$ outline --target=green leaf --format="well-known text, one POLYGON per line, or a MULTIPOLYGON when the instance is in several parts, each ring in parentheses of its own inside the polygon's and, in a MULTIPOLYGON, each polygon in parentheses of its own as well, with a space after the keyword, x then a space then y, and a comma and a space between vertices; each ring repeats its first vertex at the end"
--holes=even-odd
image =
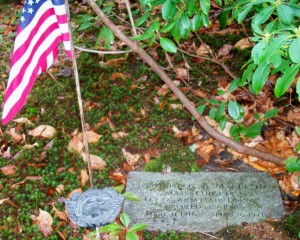
POLYGON ((240 135, 240 134, 244 129, 244 127, 242 126, 237 125, 239 124, 234 124, 230 129, 229 133, 231 134, 229 135, 235 137, 240 135))
POLYGON ((200 0, 200 5, 203 12, 208 15, 209 14, 210 6, 211 8, 210 0, 200 0))
POLYGON ((227 11, 222 11, 220 15, 219 16, 219 21, 221 29, 225 29, 226 27, 228 16, 229 12, 227 11))
POLYGON ((210 104, 215 105, 220 104, 220 101, 215 99, 210 99, 209 102, 210 104))
POLYGON ((229 90, 230 93, 235 91, 240 85, 240 80, 241 79, 238 78, 234 79, 231 83, 230 81, 229 90))
POLYGON ((189 17, 193 16, 196 10, 196 7, 195 0, 189 0, 187 4, 188 9, 188 13, 189 17))
POLYGON ((132 40, 136 40, 140 41, 141 40, 145 40, 150 38, 156 35, 152 32, 146 32, 142 34, 132 38, 132 40))
POLYGON ((124 189, 124 185, 117 185, 119 186, 112 187, 116 192, 121 193, 124 189))
POLYGON ((238 120, 242 118, 244 113, 244 111, 241 105, 235 101, 229 100, 228 107, 228 112, 231 117, 235 120, 238 120))
POLYGON ((247 68, 243 73, 241 81, 243 83, 247 80, 251 80, 252 74, 253 76, 253 71, 256 67, 256 64, 252 63, 250 64, 249 64, 247 68))
POLYGON ((90 22, 85 22, 83 23, 82 23, 78 29, 79 31, 82 30, 89 28, 94 24, 90 22))
POLYGON ((281 21, 286 24, 288 24, 288 25, 292 23, 294 18, 294 14, 293 10, 289 6, 281 4, 282 5, 278 6, 277 10, 277 14, 280 20, 281 21))
POLYGON ((176 4, 171 0, 166 0, 162 6, 162 16, 164 20, 167 20, 172 19, 176 11, 176 4))
POLYGON ((163 49, 168 52, 175 53, 177 52, 177 48, 175 44, 171 40, 167 38, 161 37, 160 40, 160 44, 163 49))
POLYGON ((251 55, 255 64, 259 63, 258 62, 259 57, 262 55, 263 51, 267 46, 267 43, 263 40, 258 43, 252 48, 251 55))
POLYGON ((176 21, 172 21, 174 22, 171 22, 167 24, 160 29, 160 32, 163 33, 170 31, 173 27, 175 25, 176 21))
POLYGON ((266 112, 264 115, 264 116, 266 119, 270 119, 274 117, 278 114, 278 110, 279 109, 275 108, 267 111, 266 112))
POLYGON ((298 135, 300 136, 300 127, 298 126, 296 126, 295 129, 298 135))
POLYGON ((245 137, 248 138, 253 138, 259 135, 260 135, 261 131, 261 127, 262 127, 260 122, 256 122, 258 123, 255 123, 246 129, 244 131, 244 133, 243 131, 245 137))
POLYGON ((134 232, 144 230, 147 226, 147 224, 139 223, 138 223, 134 224, 134 225, 130 227, 129 232, 134 232))
POLYGON ((222 131, 225 129, 227 121, 227 118, 224 116, 223 115, 219 122, 220 127, 222 131))
POLYGON ((156 32, 154 31, 158 32, 160 25, 160 23, 158 19, 157 19, 153 21, 149 27, 147 31, 152 32, 156 32))
POLYGON ((205 103, 204 105, 201 105, 196 108, 196 109, 199 113, 200 114, 202 115, 206 107, 205 103))
POLYGON ((220 6, 222 6, 222 0, 215 0, 216 3, 220 6))
POLYGON ((151 13, 149 12, 147 13, 141 17, 135 22, 135 26, 138 27, 140 26, 147 20, 151 13))
POLYGON ((294 65, 291 67, 286 68, 288 69, 284 69, 284 75, 277 80, 275 86, 274 92, 276 97, 281 97, 287 90, 294 79, 300 67, 300 63, 294 65))
POLYGON ((238 16, 237 20, 239 24, 242 23, 245 18, 250 11, 252 9, 253 5, 252 3, 249 3, 238 16))
POLYGON ((180 22, 180 18, 178 18, 175 22, 175 23, 171 31, 171 33, 175 40, 178 41, 181 39, 181 35, 180 30, 181 27, 180 22))
POLYGON ((209 116, 211 119, 215 119, 216 112, 214 107, 212 107, 209 112, 209 116))
POLYGON ((274 7, 272 6, 269 6, 265 7, 262 11, 255 15, 255 16, 252 21, 254 25, 258 25, 262 24, 268 20, 272 14, 274 10, 274 7))
POLYGON ((285 162, 287 171, 291 172, 295 172, 300 171, 300 162, 298 158, 296 157, 291 157, 285 160, 285 162))
POLYGON ((220 121, 223 116, 225 111, 226 103, 224 102, 222 102, 217 109, 215 119, 217 120, 215 121, 220 121))
POLYGON ((197 12, 194 16, 191 22, 191 28, 194 32, 195 31, 202 27, 203 25, 202 17, 201 16, 200 12, 197 12))
POLYGON ((279 67, 282 62, 282 58, 280 54, 278 52, 274 54, 270 59, 272 63, 275 68, 279 67))
POLYGON ((131 192, 125 192, 123 195, 125 199, 133 201, 140 201, 140 198, 135 194, 131 192))
POLYGON ((297 81, 296 88, 296 92, 298 95, 298 99, 300 96, 300 76, 297 81))
POLYGON ((180 18, 180 26, 179 24, 180 33, 181 37, 185 38, 188 37, 189 34, 191 30, 191 23, 189 18, 187 14, 188 13, 184 13, 180 18))
POLYGON ((259 93, 262 88, 266 82, 268 78, 270 71, 270 64, 266 62, 263 62, 262 64, 258 66, 253 75, 252 82, 253 87, 256 93, 259 93))
POLYGON ((103 26, 101 30, 101 35, 104 39, 106 43, 111 44, 115 43, 114 42, 114 35, 112 31, 112 29, 111 31, 108 27, 104 26, 103 26))
POLYGON ((291 43, 289 47, 289 55, 291 60, 295 63, 300 63, 300 40, 299 38, 295 38, 297 39, 294 39, 291 43))
POLYGON ((269 46, 264 49, 264 53, 262 54, 258 60, 258 64, 261 64, 267 60, 274 54, 284 45, 285 45, 289 38, 291 38, 291 36, 287 35, 282 35, 282 36, 275 38, 274 39, 274 40, 269 46))
POLYGON ((125 227, 128 227, 130 222, 130 218, 128 214, 126 213, 122 213, 120 216, 120 220, 125 227))
POLYGON ((116 223, 112 223, 110 224, 109 224, 103 227, 101 227, 99 231, 102 233, 109 232, 117 233, 123 231, 124 229, 124 227, 119 225, 116 223))
POLYGON ((202 16, 201 14, 203 24, 205 27, 209 27, 210 24, 209 17, 207 14, 202 13, 202 16))
POLYGON ((137 234, 133 232, 127 232, 126 235, 126 240, 139 240, 139 238, 137 234))

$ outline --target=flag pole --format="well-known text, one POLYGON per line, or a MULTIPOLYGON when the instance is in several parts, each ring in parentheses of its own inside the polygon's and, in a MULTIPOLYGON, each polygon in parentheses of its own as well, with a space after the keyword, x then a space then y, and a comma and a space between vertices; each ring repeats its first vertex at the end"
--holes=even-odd
POLYGON ((87 132, 86 127, 84 116, 84 112, 82 103, 82 99, 80 89, 79 77, 76 59, 73 40, 72 37, 72 30, 71 26, 70 13, 68 0, 66 0, 65 3, 66 11, 68 19, 69 31, 71 48, 72 56, 72 64, 74 75, 76 85, 76 89, 79 107, 81 123, 82 127, 83 135, 83 140, 84 150, 88 167, 89 176, 90 184, 91 188, 94 188, 92 172, 90 156, 88 144, 87 132))

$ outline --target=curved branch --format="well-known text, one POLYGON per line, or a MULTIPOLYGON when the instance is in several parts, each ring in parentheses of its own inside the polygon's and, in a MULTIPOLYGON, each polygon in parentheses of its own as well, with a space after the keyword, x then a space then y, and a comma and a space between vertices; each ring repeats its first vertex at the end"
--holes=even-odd
POLYGON ((202 115, 200 115, 190 100, 186 97, 157 63, 141 48, 120 31, 114 23, 108 19, 98 6, 93 0, 88 0, 87 2, 101 19, 104 24, 112 30, 117 37, 127 45, 134 52, 139 55, 139 57, 149 65, 153 71, 155 71, 167 85, 170 89, 178 98, 185 107, 196 120, 199 124, 210 136, 219 141, 241 153, 248 154, 253 156, 282 166, 285 165, 283 159, 279 157, 269 153, 263 152, 236 142, 222 134, 216 130, 210 125, 208 123, 202 115))

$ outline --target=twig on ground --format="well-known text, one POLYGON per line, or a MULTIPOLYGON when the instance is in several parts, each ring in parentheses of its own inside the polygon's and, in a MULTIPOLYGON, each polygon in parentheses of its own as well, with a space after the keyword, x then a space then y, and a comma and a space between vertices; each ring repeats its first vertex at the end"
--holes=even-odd
POLYGON ((99 17, 100 17, 103 23, 111 29, 118 38, 126 44, 134 52, 144 61, 150 66, 152 70, 156 72, 166 84, 169 88, 178 98, 185 107, 191 114, 196 120, 199 124, 209 135, 217 140, 243 154, 248 154, 263 160, 269 161, 278 165, 284 166, 284 159, 269 153, 260 151, 255 149, 236 142, 219 132, 210 125, 203 116, 199 114, 194 105, 180 90, 173 82, 170 78, 156 62, 141 48, 136 43, 131 40, 120 30, 118 28, 113 22, 109 20, 96 3, 92 0, 88 0, 88 3, 99 17))
POLYGON ((113 55, 118 54, 122 54, 132 52, 132 50, 116 51, 101 51, 89 49, 82 48, 82 47, 75 46, 74 45, 75 49, 86 52, 101 54, 106 55, 110 54, 113 55))
POLYGON ((47 73, 54 82, 57 82, 56 78, 53 76, 51 72, 47 69, 46 71, 47 73))
POLYGON ((130 3, 129 0, 125 0, 127 9, 129 16, 133 32, 134 37, 135 37, 137 36, 137 32, 135 26, 135 25, 132 14, 131 9, 130 3))

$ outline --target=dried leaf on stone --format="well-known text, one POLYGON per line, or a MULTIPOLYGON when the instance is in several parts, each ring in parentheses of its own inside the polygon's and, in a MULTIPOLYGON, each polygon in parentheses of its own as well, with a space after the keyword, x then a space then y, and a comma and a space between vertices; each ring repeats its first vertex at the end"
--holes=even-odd
POLYGON ((203 165, 208 162, 211 157, 215 152, 215 148, 213 144, 208 140, 208 141, 203 142, 199 142, 195 143, 196 150, 198 155, 202 157, 203 158, 202 165, 203 165))
POLYGON ((240 40, 235 44, 235 47, 241 49, 241 50, 246 49, 252 47, 252 44, 249 40, 249 38, 244 38, 240 40))
POLYGON ((122 151, 123 155, 125 158, 127 162, 130 166, 134 166, 139 160, 141 156, 139 155, 141 154, 131 154, 131 153, 126 151, 125 148, 122 148, 122 151))
POLYGON ((56 129, 54 127, 47 125, 41 125, 36 128, 28 132, 29 135, 35 137, 39 137, 52 139, 53 138, 55 133, 56 133, 56 129))
POLYGON ((82 187, 85 186, 89 179, 89 176, 86 169, 82 169, 84 170, 81 170, 80 179, 82 187))
MULTIPOLYGON (((97 169, 105 169, 106 165, 106 164, 102 158, 98 156, 91 154, 90 153, 90 157, 91 165, 92 169, 96 170, 97 169)), ((85 162, 86 160, 87 162, 87 155, 84 153, 81 154, 85 162)))
POLYGON ((70 197, 75 193, 79 193, 80 195, 83 191, 82 192, 82 188, 77 188, 79 189, 75 189, 68 194, 68 199, 72 198, 70 197))
POLYGON ((38 225, 38 228, 40 232, 45 236, 43 237, 48 237, 51 235, 52 229, 51 227, 53 223, 53 219, 51 215, 47 212, 43 210, 39 209, 39 214, 38 216, 32 215, 31 217, 32 219, 34 224, 38 225))
POLYGON ((228 44, 224 44, 219 50, 218 53, 218 57, 230 55, 229 54, 232 48, 232 45, 228 44))
POLYGON ((16 174, 16 166, 14 165, 8 165, 6 166, 1 168, 2 173, 7 176, 8 175, 12 175, 16 174))

